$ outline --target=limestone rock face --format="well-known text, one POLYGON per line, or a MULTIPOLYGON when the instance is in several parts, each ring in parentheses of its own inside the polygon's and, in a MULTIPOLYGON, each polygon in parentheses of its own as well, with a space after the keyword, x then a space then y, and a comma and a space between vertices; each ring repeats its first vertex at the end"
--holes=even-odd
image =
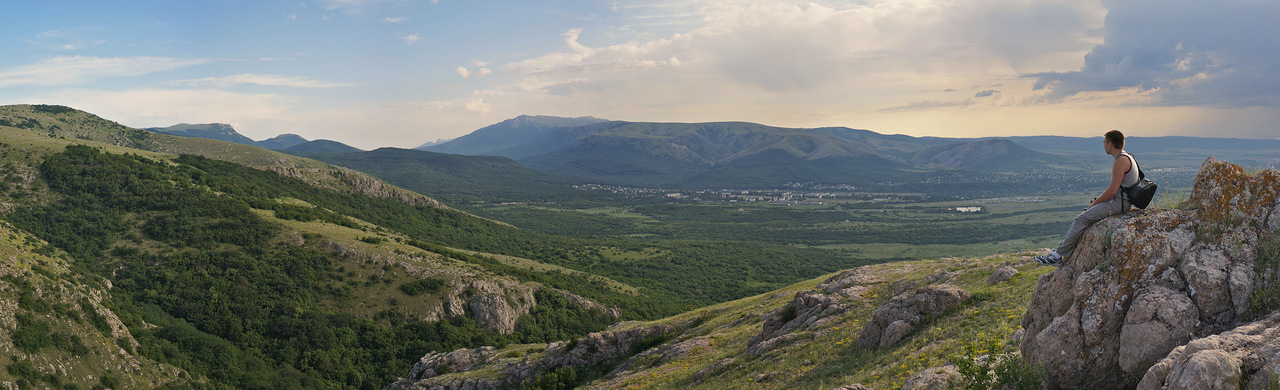
POLYGON ((1064 266, 1040 277, 1021 326, 1026 330, 1020 344, 1023 360, 1044 367, 1046 388, 1133 388, 1154 364, 1180 344, 1232 328, 1240 319, 1252 316, 1249 303, 1255 289, 1269 286, 1277 275, 1255 275, 1254 262, 1261 236, 1273 234, 1266 219, 1275 211, 1280 190, 1280 174, 1271 169, 1249 177, 1238 165, 1210 160, 1200 169, 1192 195, 1182 206, 1191 210, 1141 210, 1107 218, 1086 230, 1073 256, 1064 260, 1064 266))
POLYGON ((885 348, 894 345, 908 334, 911 328, 928 317, 936 315, 956 307, 971 295, 968 291, 956 286, 943 284, 923 287, 916 290, 896 296, 877 309, 873 318, 864 328, 858 340, 859 345, 885 348))
POLYGON ((1274 313, 1268 318, 1241 326, 1223 333, 1194 340, 1183 346, 1179 346, 1148 370, 1137 388, 1142 389, 1262 389, 1271 388, 1270 383, 1280 378, 1280 313, 1274 313))
MULTIPOLYGON (((532 287, 511 281, 500 279, 492 281, 477 279, 469 282, 469 290, 478 291, 477 295, 467 303, 467 307, 476 319, 478 325, 507 334, 513 332, 518 318, 529 312, 535 304, 532 287)), ((456 289, 454 291, 466 291, 456 289)))

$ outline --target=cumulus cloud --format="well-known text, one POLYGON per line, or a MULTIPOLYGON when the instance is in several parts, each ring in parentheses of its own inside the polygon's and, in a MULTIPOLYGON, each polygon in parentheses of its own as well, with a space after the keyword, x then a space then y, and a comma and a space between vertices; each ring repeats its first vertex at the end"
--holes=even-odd
POLYGON ((857 5, 837 7, 813 3, 783 2, 744 2, 714 3, 702 7, 703 23, 698 28, 659 39, 640 40, 600 47, 587 46, 579 38, 590 32, 572 28, 563 35, 565 49, 505 65, 505 69, 525 77, 523 85, 563 93, 566 86, 593 83, 648 88, 654 80, 711 92, 729 84, 757 88, 767 93, 805 92, 868 83, 915 83, 919 78, 964 79, 990 75, 993 71, 1016 75, 1032 69, 1053 69, 1078 64, 1078 56, 1090 47, 1095 39, 1086 34, 1102 13, 1097 7, 1066 0, 1031 2, 1016 0, 995 0, 977 4, 923 0, 919 1, 873 1, 857 5))
POLYGON ((387 17, 383 19, 384 24, 385 23, 400 23, 409 20, 409 18, 407 17, 387 17))
POLYGON ((24 85, 66 85, 109 77, 135 76, 208 63, 211 60, 201 59, 184 59, 161 57, 97 57, 75 56, 58 56, 29 65, 0 70, 0 87, 24 85))
POLYGON ((193 87, 211 87, 226 88, 238 85, 245 84, 301 88, 324 88, 353 86, 354 84, 279 75, 267 74, 239 74, 230 76, 183 80, 171 82, 170 85, 193 87))
POLYGON ((411 45, 421 40, 421 38, 419 34, 415 33, 411 34, 401 37, 402 41, 403 39, 407 44, 411 45))
POLYGON ((490 75, 494 72, 489 68, 481 67, 473 71, 463 66, 459 66, 454 70, 464 79, 469 79, 473 78, 479 79, 490 75))
POLYGON ((1267 1, 1231 0, 1208 2, 1189 0, 1135 0, 1131 1, 1105 1, 1109 10, 1104 31, 1104 42, 1094 47, 1084 58, 1084 65, 1075 71, 1030 73, 1024 76, 1035 80, 1034 89, 1045 91, 1045 100, 1052 101, 1093 92, 1145 94, 1138 104, 1173 105, 1198 105, 1224 107, 1280 106, 1280 33, 1280 3, 1267 1))

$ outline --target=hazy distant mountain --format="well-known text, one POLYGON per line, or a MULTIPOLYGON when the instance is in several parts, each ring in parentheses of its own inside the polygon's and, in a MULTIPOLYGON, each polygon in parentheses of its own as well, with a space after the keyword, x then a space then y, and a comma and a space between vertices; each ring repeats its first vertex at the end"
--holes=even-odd
POLYGON ((231 125, 219 123, 201 124, 193 124, 182 123, 162 128, 147 128, 144 130, 160 133, 180 136, 202 138, 226 141, 255 146, 259 146, 257 142, 238 133, 231 125))
POLYGON ((525 167, 508 158, 495 156, 467 156, 397 148, 380 148, 372 151, 348 153, 296 153, 304 156, 364 172, 401 187, 452 202, 465 203, 476 201, 500 202, 505 201, 556 201, 589 200, 602 195, 598 192, 574 190, 571 185, 587 183, 584 179, 547 173, 525 167))
POLYGON ((1054 167, 1061 168, 1066 161, 1063 157, 1034 151, 1006 139, 986 139, 931 147, 917 153, 910 162, 924 168, 1014 172, 1029 171, 1054 167))
POLYGON ((258 145, 264 148, 275 150, 285 149, 308 142, 306 139, 295 134, 282 134, 266 140, 258 141, 258 145))
POLYGON ((360 152, 363 150, 335 141, 321 139, 298 144, 279 151, 292 154, 301 153, 347 153, 360 152))
POLYGON ((574 127, 541 127, 493 142, 481 141, 499 139, 501 134, 513 134, 515 128, 529 128, 530 117, 525 116, 488 127, 434 148, 460 150, 455 143, 468 142, 473 153, 509 157, 529 167, 546 172, 645 186, 717 187, 734 188, 777 187, 789 182, 815 182, 853 184, 915 180, 924 170, 1030 170, 1039 168, 1073 166, 1065 157, 1035 152, 1006 140, 969 143, 973 140, 885 135, 870 131, 845 128, 796 129, 741 122, 687 123, 600 122, 574 127))
POLYGON ((607 120, 591 117, 568 118, 549 116, 535 116, 524 115, 479 129, 469 134, 441 144, 424 145, 415 149, 444 153, 471 155, 498 155, 491 152, 498 150, 534 142, 546 136, 556 133, 556 129, 582 126, 605 122, 607 120))
POLYGON ((305 138, 294 134, 284 134, 261 141, 255 141, 238 133, 231 125, 219 123, 201 124, 193 124, 181 123, 176 125, 165 127, 146 128, 146 130, 158 133, 181 136, 219 140, 260 147, 273 150, 285 149, 297 145, 308 142, 305 138))
POLYGON ((423 144, 413 148, 414 149, 423 150, 429 147, 446 143, 457 138, 451 138, 449 139, 438 139, 434 141, 427 142, 423 144))
MULTIPOLYGON (((858 160, 869 168, 873 166, 878 170, 875 176, 898 176, 911 167, 901 158, 878 151, 867 143, 809 130, 780 128, 745 122, 691 123, 649 123, 609 122, 560 131, 560 136, 524 146, 522 152, 532 154, 530 149, 552 150, 535 156, 517 159, 523 164, 541 170, 602 180, 613 180, 642 185, 673 185, 741 187, 773 187, 796 181, 847 182, 855 177, 870 178, 848 164, 858 160)), ((523 153, 508 153, 516 158, 523 153)), ((500 152, 522 149, 514 147, 500 152)))

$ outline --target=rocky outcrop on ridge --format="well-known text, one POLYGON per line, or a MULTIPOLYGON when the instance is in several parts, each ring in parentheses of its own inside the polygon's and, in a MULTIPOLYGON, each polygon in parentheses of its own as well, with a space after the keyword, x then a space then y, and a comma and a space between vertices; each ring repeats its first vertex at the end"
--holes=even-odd
POLYGON ((1268 170, 1249 176, 1239 166, 1209 159, 1201 168, 1190 198, 1177 210, 1133 211, 1103 220, 1085 232, 1074 255, 1061 268, 1040 277, 1022 324, 1021 354, 1025 362, 1043 366, 1046 388, 1134 388, 1153 367, 1181 344, 1198 345, 1193 339, 1229 330, 1243 320, 1268 313, 1254 313, 1251 303, 1256 291, 1274 286, 1277 279, 1275 269, 1257 268, 1259 242, 1274 239, 1280 220, 1280 172, 1268 170))
POLYGON ((484 347, 473 349, 461 349, 446 353, 431 353, 421 358, 406 376, 388 386, 387 390, 404 389, 429 389, 434 390, 457 389, 493 389, 519 387, 521 383, 562 367, 584 369, 597 366, 631 356, 644 347, 651 347, 666 339, 672 328, 668 326, 653 326, 592 333, 577 341, 561 341, 549 344, 544 350, 521 356, 498 355, 493 347, 484 347))
POLYGON ((911 292, 895 296, 883 305, 876 309, 874 317, 863 330, 858 340, 859 345, 886 348, 897 344, 917 325, 926 319, 955 308, 971 296, 969 292, 959 287, 944 284, 923 287, 911 292))
POLYGON ((815 326, 824 324, 839 317, 831 315, 838 313, 843 313, 847 307, 840 302, 839 297, 812 291, 802 291, 796 293, 792 301, 778 311, 767 316, 764 320, 762 332, 749 340, 747 354, 758 356, 781 345, 792 341, 799 336, 793 333, 815 326))
MULTIPOLYGON (((423 279, 431 278, 445 280, 445 286, 438 307, 426 313, 415 313, 421 321, 436 321, 450 317, 468 315, 472 316, 481 327, 492 329, 504 334, 512 334, 519 318, 529 313, 537 303, 534 294, 541 286, 490 275, 484 275, 479 271, 471 268, 454 266, 442 266, 441 260, 420 254, 400 252, 379 252, 362 249, 360 245, 347 245, 327 240, 324 247, 345 260, 399 268, 409 275, 423 279)), ((559 290, 553 290, 586 310, 598 309, 617 318, 621 316, 620 310, 602 305, 592 300, 559 290)))

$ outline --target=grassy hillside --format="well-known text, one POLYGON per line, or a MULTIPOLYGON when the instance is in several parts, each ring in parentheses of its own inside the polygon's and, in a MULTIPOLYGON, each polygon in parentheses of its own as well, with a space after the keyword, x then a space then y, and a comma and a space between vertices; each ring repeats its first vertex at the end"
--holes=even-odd
MULTIPOLYGON (((980 364, 996 354, 1017 361, 1016 346, 1010 343, 1029 302, 1038 277, 1052 270, 1029 261, 1029 253, 965 259, 951 258, 871 265, 802 282, 771 292, 699 309, 658 321, 623 323, 607 330, 620 335, 634 329, 659 329, 619 358, 580 369, 554 367, 528 384, 549 388, 568 384, 596 388, 792 389, 826 390, 856 383, 879 389, 900 388, 909 377, 925 369, 963 362, 980 364), (901 342, 888 348, 860 346, 857 342, 864 327, 873 317, 877 308, 897 295, 937 283, 953 284, 973 294, 956 308, 931 317, 913 328, 901 342), (748 352, 749 339, 761 333, 763 320, 774 315, 797 315, 791 305, 797 293, 832 296, 845 308, 829 314, 815 326, 798 328, 787 340, 762 351, 748 352), (1010 265, 1019 272, 1006 282, 990 285, 987 279, 996 269, 1010 265), (821 288, 838 279, 855 281, 836 289, 821 288)), ((500 368, 563 354, 586 340, 550 344, 510 345, 486 354, 493 357, 475 369, 436 376, 425 383, 448 383, 469 378, 502 379, 500 368)))
POLYGON ((41 240, 0 220, 0 253, 6 260, 0 263, 0 320, 0 365, 6 368, 0 372, 0 380, 22 388, 153 388, 167 386, 181 388, 193 385, 191 376, 185 370, 150 359, 137 350, 139 343, 129 329, 123 326, 106 299, 109 288, 105 279, 74 272, 67 256, 41 240))
MULTIPOLYGON (((395 372, 427 351, 561 337, 600 328, 614 318, 573 305, 559 295, 540 292, 525 299, 536 299, 539 306, 508 335, 480 326, 475 318, 440 312, 442 296, 464 304, 474 297, 530 290, 490 270, 500 266, 485 264, 485 257, 461 255, 435 243, 466 245, 480 239, 465 232, 513 230, 453 211, 372 198, 354 198, 265 171, 189 155, 167 160, 104 153, 84 145, 45 156, 38 173, 56 201, 17 207, 5 218, 69 254, 78 275, 103 275, 115 286, 109 299, 124 323, 138 338, 140 355, 209 377, 214 385, 243 388, 318 387, 379 388, 392 379, 395 372), (394 239, 411 244, 389 252, 375 248, 394 239), (329 229, 300 227, 284 220, 321 223, 329 229), (565 316, 573 321, 536 321, 537 316, 565 316), (393 234, 385 227, 389 223, 407 233, 393 234)), ((634 296, 612 290, 605 281, 589 278, 556 278, 553 271, 525 273, 550 283, 589 295, 634 296)))

